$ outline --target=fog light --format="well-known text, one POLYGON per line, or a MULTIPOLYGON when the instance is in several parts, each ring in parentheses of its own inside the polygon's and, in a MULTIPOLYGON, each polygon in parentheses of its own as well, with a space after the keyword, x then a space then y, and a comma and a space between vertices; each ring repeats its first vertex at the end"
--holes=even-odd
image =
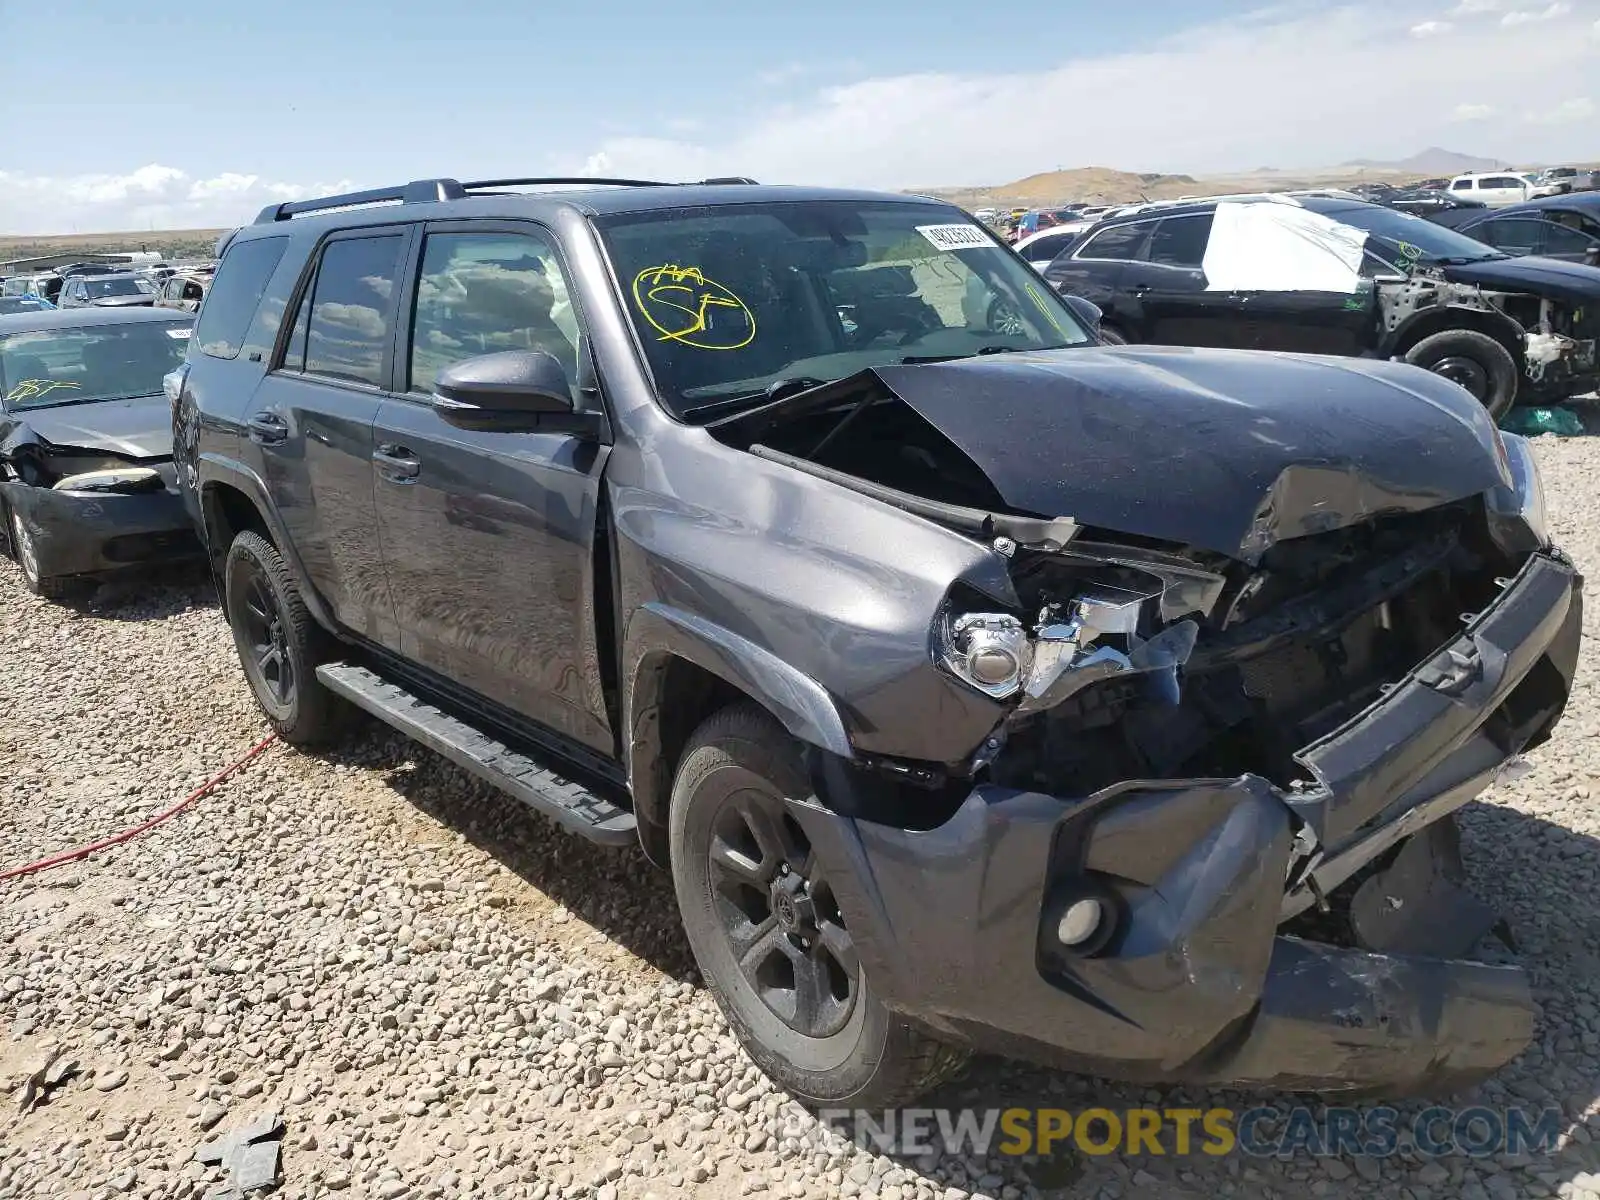
POLYGON ((1063 946, 1078 947, 1087 944, 1099 934, 1108 917, 1105 905, 1097 898, 1084 898, 1074 902, 1067 907, 1060 918, 1057 928, 1057 939, 1063 946))

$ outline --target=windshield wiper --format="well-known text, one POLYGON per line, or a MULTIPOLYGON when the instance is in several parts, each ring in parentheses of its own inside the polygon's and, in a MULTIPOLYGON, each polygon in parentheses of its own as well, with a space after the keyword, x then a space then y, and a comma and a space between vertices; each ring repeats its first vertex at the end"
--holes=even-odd
POLYGON ((902 365, 930 364, 962 360, 970 357, 1019 352, 1015 347, 999 345, 986 345, 966 354, 960 354, 929 356, 905 356, 899 360, 902 365))
POLYGON ((714 400, 682 410, 682 417, 686 420, 704 415, 710 416, 747 406, 753 401, 772 402, 796 393, 820 386, 833 381, 807 376, 786 376, 774 380, 761 390, 743 393, 714 400))

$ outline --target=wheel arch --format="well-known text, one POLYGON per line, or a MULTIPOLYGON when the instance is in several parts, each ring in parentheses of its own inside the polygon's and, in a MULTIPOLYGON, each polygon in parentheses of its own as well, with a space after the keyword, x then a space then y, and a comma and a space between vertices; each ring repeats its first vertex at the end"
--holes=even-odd
POLYGON ((693 614, 652 601, 635 610, 626 632, 625 758, 641 844, 652 863, 667 864, 667 815, 673 775, 690 737, 703 720, 729 704, 749 700, 763 708, 796 739, 845 758, 854 756, 842 717, 828 692, 816 681, 750 640, 693 614))
POLYGON ((1387 354, 1401 356, 1427 337, 1452 329, 1466 329, 1485 334, 1500 344, 1511 355, 1519 380, 1526 372, 1526 345, 1523 330, 1515 321, 1497 311, 1447 305, 1420 311, 1400 325, 1391 336, 1388 343, 1387 354))
POLYGON ((236 535, 250 529, 262 535, 277 551, 294 577, 303 601, 315 621, 329 631, 334 628, 324 604, 309 583, 309 577, 295 547, 269 499, 265 484, 241 464, 202 458, 195 487, 198 494, 201 537, 218 591, 222 591, 221 566, 236 535))

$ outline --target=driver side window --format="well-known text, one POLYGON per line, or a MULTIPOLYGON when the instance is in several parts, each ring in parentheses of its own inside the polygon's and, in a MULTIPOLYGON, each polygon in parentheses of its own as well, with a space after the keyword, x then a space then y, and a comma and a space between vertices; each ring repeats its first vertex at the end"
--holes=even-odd
POLYGON ((415 303, 410 354, 409 391, 428 393, 440 371, 467 358, 507 350, 544 350, 560 361, 570 384, 576 384, 578 326, 558 258, 550 242, 536 234, 447 232, 427 235, 415 303))

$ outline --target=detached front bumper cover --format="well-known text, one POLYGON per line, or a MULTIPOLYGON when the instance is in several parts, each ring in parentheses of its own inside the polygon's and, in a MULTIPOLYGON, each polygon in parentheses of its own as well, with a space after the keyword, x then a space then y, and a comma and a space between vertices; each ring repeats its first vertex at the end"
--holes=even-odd
MULTIPOLYGON (((1352 721, 1300 754, 1318 785, 1287 794, 1264 779, 1131 781, 1077 800, 980 784, 943 826, 921 833, 843 817, 815 805, 795 805, 795 813, 823 857, 854 867, 835 889, 869 978, 891 1008, 972 1046, 1127 1079, 1270 1086, 1331 1092, 1432 1090, 1493 1073, 1528 1044, 1537 1011, 1521 969, 1343 948, 1281 935, 1279 925, 1311 901, 1313 879, 1334 885, 1401 839, 1448 815, 1486 787, 1504 762, 1546 735, 1563 709, 1577 658, 1582 580, 1562 556, 1540 552, 1455 641, 1352 721), (1119 932, 1099 954, 1076 957, 1052 940, 1059 913, 1090 878, 1115 893, 1119 932), (1305 856, 1303 824, 1319 833, 1317 853, 1305 856)), ((822 789, 847 785, 824 763, 822 789)))
POLYGON ((198 554, 200 548, 181 498, 169 489, 127 495, 117 492, 59 491, 18 482, 0 483, 0 496, 32 533, 42 576, 57 577, 111 572, 143 563, 179 559, 198 554))

